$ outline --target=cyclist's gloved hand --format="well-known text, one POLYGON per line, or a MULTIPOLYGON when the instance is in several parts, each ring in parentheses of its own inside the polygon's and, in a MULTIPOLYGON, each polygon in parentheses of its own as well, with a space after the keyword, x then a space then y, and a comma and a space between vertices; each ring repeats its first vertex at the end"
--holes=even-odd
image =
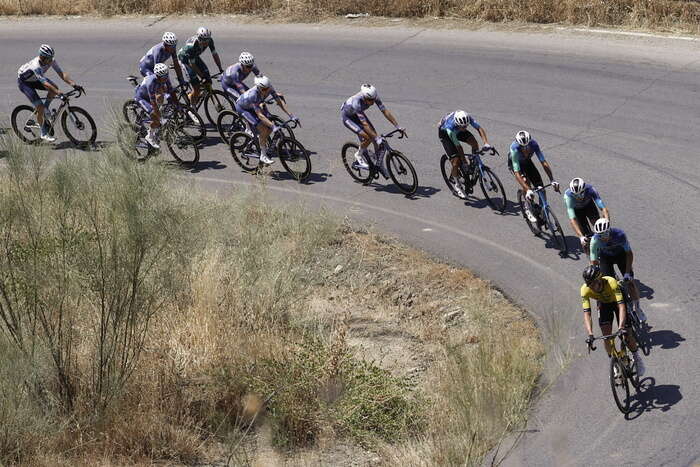
POLYGON ((526 196, 527 200, 532 201, 534 198, 534 193, 533 191, 529 189, 526 193, 526 196))
POLYGON ((554 181, 551 182, 551 183, 553 187, 556 192, 560 192, 560 186, 558 182, 554 181))
POLYGON ((381 136, 377 136, 375 139, 375 143, 378 145, 381 145, 383 142, 383 138, 381 136))
POLYGON ((84 91, 84 88, 81 86, 77 84, 74 84, 73 87, 74 90, 82 92, 84 91))
POLYGON ((625 336, 627 333, 626 329, 623 327, 622 327, 618 329, 618 332, 620 336, 625 336))
POLYGON ((488 150, 492 148, 492 146, 488 143, 486 143, 484 144, 482 149, 484 150, 488 150))
POLYGON ((582 237, 579 237, 582 248, 586 246, 588 242, 588 238, 585 236, 581 236, 582 237))
POLYGON ((272 133, 273 135, 278 131, 280 130, 280 127, 276 125, 275 124, 272 128, 272 133))
POLYGON ((299 120, 294 114, 290 114, 289 116, 291 120, 296 121, 298 122, 299 120))
POLYGON ((625 281, 630 281, 632 278, 631 274, 629 273, 625 273, 623 279, 625 281))
POLYGON ((586 342, 589 347, 592 347, 592 345, 594 341, 594 336, 591 334, 590 333, 586 339, 586 342))

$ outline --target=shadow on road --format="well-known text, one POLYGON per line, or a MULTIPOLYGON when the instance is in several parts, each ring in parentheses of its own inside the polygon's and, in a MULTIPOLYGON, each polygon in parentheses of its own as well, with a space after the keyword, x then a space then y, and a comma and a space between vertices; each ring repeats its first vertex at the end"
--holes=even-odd
POLYGON ((666 412, 683 399, 679 385, 656 385, 656 380, 652 377, 646 377, 640 383, 640 388, 636 396, 632 401, 630 408, 630 413, 624 417, 628 420, 633 420, 641 416, 643 413, 658 410, 662 412, 666 412))
POLYGON ((194 173, 199 173, 206 170, 218 170, 223 169, 227 167, 227 165, 220 162, 220 161, 213 160, 211 161, 199 161, 196 166, 189 169, 189 172, 194 173))
POLYGON ((639 280, 637 280, 637 284, 639 289, 640 298, 642 298, 650 300, 654 298, 654 292, 655 292, 653 288, 639 280))
POLYGON ((423 198, 428 198, 441 191, 441 189, 430 186, 418 186, 416 192, 412 195, 406 195, 398 189, 398 187, 389 181, 387 181, 388 185, 371 183, 368 185, 373 187, 375 191, 382 192, 405 195, 407 199, 412 200, 423 198))
POLYGON ((53 145, 52 148, 54 150, 64 150, 68 149, 75 150, 83 152, 97 152, 101 151, 110 145, 113 142, 103 141, 96 141, 93 145, 87 146, 75 146, 72 142, 68 141, 62 141, 58 143, 53 145))
MULTIPOLYGON (((317 183, 321 183, 327 181, 328 178, 334 176, 329 173, 316 173, 312 172, 307 179, 300 183, 307 185, 311 185, 317 183)), ((292 175, 285 171, 277 171, 271 173, 271 178, 275 180, 279 180, 281 181, 288 180, 297 181, 292 175)))
POLYGON ((679 347, 681 343, 685 341, 686 339, 676 332, 671 330, 658 330, 647 333, 652 347, 659 347, 662 349, 673 349, 679 347))
POLYGON ((206 136, 199 142, 198 146, 201 148, 210 147, 215 146, 222 143, 221 137, 217 134, 214 136, 206 136))

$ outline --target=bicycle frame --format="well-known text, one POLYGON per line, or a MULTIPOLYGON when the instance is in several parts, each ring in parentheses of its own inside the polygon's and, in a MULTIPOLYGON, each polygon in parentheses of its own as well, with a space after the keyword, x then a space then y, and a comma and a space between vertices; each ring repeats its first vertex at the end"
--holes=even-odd
POLYGON ((540 202, 540 206, 542 211, 545 215, 543 220, 547 229, 553 229, 553 226, 551 224, 551 220, 549 214, 550 207, 545 194, 545 189, 551 185, 551 183, 541 187, 538 187, 534 190, 538 195, 540 202))
MULTIPOLYGON (((54 113, 49 112, 48 106, 45 110, 45 122, 49 123, 51 127, 54 127, 54 124, 59 118, 68 108, 70 104, 70 97, 77 93, 79 97, 82 93, 77 90, 73 90, 63 95, 63 98, 58 97, 61 101, 61 103, 54 113)), ((69 113, 69 117, 77 124, 75 120, 73 115, 69 113)), ((37 115, 36 108, 34 110, 34 115, 37 115)))

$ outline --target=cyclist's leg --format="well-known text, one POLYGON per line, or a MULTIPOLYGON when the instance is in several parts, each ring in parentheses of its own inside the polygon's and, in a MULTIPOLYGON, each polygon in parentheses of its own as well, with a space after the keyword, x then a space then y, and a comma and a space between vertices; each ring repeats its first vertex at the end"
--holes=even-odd
POLYGON ((341 118, 344 126, 354 133, 358 137, 359 147, 355 155, 356 162, 362 167, 365 168, 369 159, 369 155, 367 153, 367 148, 371 142, 371 138, 365 132, 359 120, 356 116, 349 116, 341 113, 341 118))
POLYGON ((262 123, 254 111, 243 109, 236 105, 236 109, 239 114, 243 116, 248 123, 252 131, 256 133, 261 151, 261 155, 266 153, 267 147, 267 136, 269 136, 269 129, 262 123))
POLYGON ((447 132, 442 129, 438 129, 438 137, 444 149, 445 153, 450 160, 452 168, 449 178, 456 179, 458 175, 458 169, 460 162, 461 157, 457 157, 458 151, 455 145, 448 135, 447 132))
POLYGON ((188 95, 190 102, 193 102, 192 99, 195 94, 195 88, 198 96, 199 88, 201 81, 196 71, 189 65, 189 60, 186 62, 181 60, 181 64, 183 65, 188 76, 189 82, 192 88, 192 89, 188 95))
MULTIPOLYGON (((542 185, 542 179, 537 169, 533 163, 531 159, 526 159, 520 163, 521 175, 524 175, 525 180, 531 189, 536 188, 542 185)), ((526 199, 526 203, 528 210, 529 208, 532 213, 533 203, 526 199)), ((539 212, 537 208, 534 211, 535 216, 539 216, 539 212)), ((539 204, 535 205, 539 208, 539 204)), ((539 199, 536 196, 535 199, 539 199)))
POLYGON ((579 209, 574 209, 576 215, 576 219, 582 232, 586 236, 591 237, 593 234, 591 228, 600 217, 598 210, 594 202, 591 200, 588 204, 579 209))
POLYGON ((240 97, 241 93, 247 91, 247 86, 243 83, 234 83, 224 79, 221 82, 223 91, 233 98, 234 102, 240 97))
POLYGON ((40 126, 43 126, 44 120, 44 101, 38 96, 37 90, 46 89, 39 83, 28 83, 18 78, 18 85, 19 89, 29 100, 35 109, 37 122, 40 126))
MULTIPOLYGON (((610 335, 612 332, 612 326, 613 320, 616 316, 617 307, 617 303, 604 303, 598 302, 597 305, 599 313, 599 326, 603 335, 610 335)), ((605 339, 605 348, 609 357, 611 355, 612 347, 612 342, 605 339)))
POLYGON ((198 77, 198 81, 196 85, 193 84, 192 98, 194 100, 195 104, 201 95, 202 81, 210 79, 210 74, 207 66, 204 62, 200 57, 196 57, 195 62, 197 67, 201 73, 198 77))
MULTIPOLYGON (((627 284, 627 288, 632 305, 634 306, 635 310, 639 308, 639 292, 636 281, 634 278, 634 273, 633 268, 630 272, 631 280, 627 284)), ((626 254, 624 251, 611 258, 611 262, 613 265, 617 265, 618 269, 620 272, 621 276, 624 276, 625 272, 627 257, 626 259, 626 254)), ((613 267, 611 264, 611 270, 613 267)))
MULTIPOLYGON (((56 95, 53 91, 47 90, 47 95, 45 99, 44 104, 46 110, 47 112, 49 108, 52 101, 55 97, 56 95)), ((58 88, 58 87, 55 82, 47 78, 47 80, 50 84, 56 88, 58 88)))

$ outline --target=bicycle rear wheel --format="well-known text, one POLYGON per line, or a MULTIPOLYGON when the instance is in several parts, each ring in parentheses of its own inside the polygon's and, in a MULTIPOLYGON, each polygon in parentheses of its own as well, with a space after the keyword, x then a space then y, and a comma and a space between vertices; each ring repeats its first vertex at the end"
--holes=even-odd
POLYGON ((283 136, 279 141, 277 145, 277 154, 284 168, 296 179, 301 182, 307 179, 311 172, 311 165, 308 153, 300 142, 283 136))
MULTIPOLYGON (((460 199, 464 199, 467 197, 460 197, 457 193, 454 186, 449 180, 451 175, 453 166, 450 158, 446 154, 442 154, 440 161, 440 166, 443 179, 448 187, 452 194, 460 199)), ((460 169, 459 176, 463 179, 462 174, 460 169)))
POLYGON ((397 151, 391 151, 386 157, 386 164, 391 179, 402 192, 407 195, 411 195, 416 192, 418 185, 417 175, 410 161, 401 153, 397 151))
POLYGON ((77 146, 82 147, 93 145, 96 139, 97 133, 96 125, 93 119, 87 111, 79 107, 69 106, 67 110, 62 114, 61 123, 63 131, 72 143, 77 146))
POLYGON ((41 130, 39 125, 37 122, 33 107, 26 105, 18 105, 13 111, 11 115, 11 124, 16 136, 26 143, 35 143, 40 140, 41 130))
MULTIPOLYGON (((538 236, 541 234, 541 230, 537 222, 531 222, 528 217, 526 213, 526 208, 525 195, 520 188, 517 193, 518 203, 519 203, 521 212, 524 219, 529 228, 534 235, 538 236)), ((531 204, 535 204, 534 200, 531 204)))
POLYGON ((204 100, 204 108, 206 116, 211 125, 216 125, 217 123, 218 115, 225 110, 233 110, 233 102, 225 92, 218 90, 213 90, 208 93, 204 100))
POLYGON ((625 370, 617 357, 612 357, 610 360, 610 382, 615 402, 619 410, 624 414, 630 413, 630 403, 629 384, 625 370), (615 377, 615 368, 617 368, 618 374, 620 376, 615 377))
POLYGON ((232 134, 238 132, 244 132, 247 128, 245 119, 236 112, 228 110, 225 110, 218 115, 216 124, 219 134, 224 142, 228 143, 232 134))
POLYGON ((506 207, 506 194, 499 178, 492 172, 490 168, 483 166, 482 171, 483 176, 479 177, 479 183, 486 200, 491 207, 495 210, 503 213, 506 207))
POLYGON ((195 140, 181 127, 176 127, 169 130, 165 138, 166 145, 170 153, 175 160, 182 165, 187 166, 193 166, 199 161, 199 149, 195 140))
POLYGON ((237 132, 232 135, 230 139, 229 144, 231 155, 236 163, 246 172, 254 172, 258 169, 260 162, 259 156, 260 150, 257 139, 244 132, 237 132))
POLYGON ((359 147, 356 143, 349 142, 344 144, 341 150, 341 158, 347 171, 354 180, 363 183, 368 183, 373 175, 373 174, 370 168, 365 169, 358 167, 357 163, 354 156, 355 152, 357 152, 359 147))
POLYGON ((562 255, 566 255, 568 252, 568 247, 565 236, 556 216, 551 208, 547 207, 547 211, 546 213, 549 217, 549 228, 552 239, 562 255))

